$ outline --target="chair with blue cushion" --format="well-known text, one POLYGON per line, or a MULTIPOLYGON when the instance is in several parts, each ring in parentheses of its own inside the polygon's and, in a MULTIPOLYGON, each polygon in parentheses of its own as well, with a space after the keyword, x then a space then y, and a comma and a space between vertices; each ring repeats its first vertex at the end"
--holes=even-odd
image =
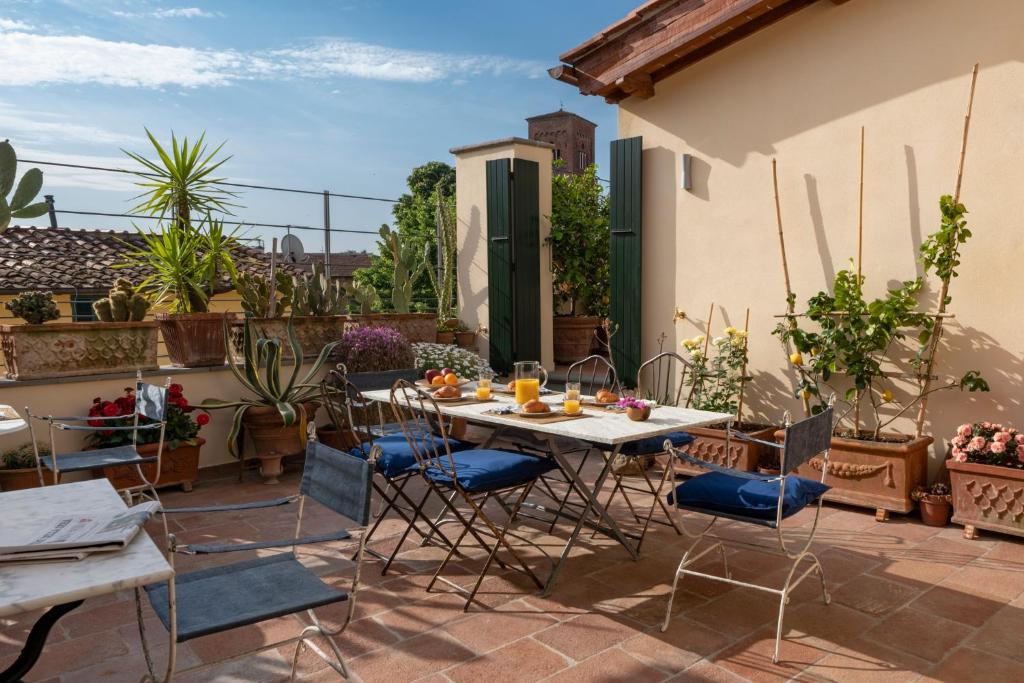
MULTIPOLYGON (((168 581, 144 587, 150 603, 169 636, 168 662, 164 681, 169 681, 175 672, 177 645, 186 641, 305 611, 309 622, 291 639, 263 647, 276 647, 298 639, 293 656, 290 681, 294 679, 300 653, 308 649, 328 663, 343 678, 353 677, 335 640, 353 619, 367 534, 361 533, 349 591, 325 581, 309 567, 323 564, 319 558, 309 566, 302 562, 301 547, 310 544, 351 540, 354 528, 341 526, 333 532, 312 536, 300 537, 307 498, 365 529, 369 521, 374 463, 328 447, 316 441, 314 433, 307 444, 304 469, 298 495, 271 500, 220 506, 167 510, 164 514, 179 513, 195 514, 268 508, 297 503, 297 520, 293 537, 285 539, 237 544, 178 544, 174 534, 168 534, 168 557, 173 568, 176 553, 203 554, 274 549, 282 551, 255 558, 177 574, 168 581), (330 627, 317 616, 316 608, 347 601, 347 609, 341 623, 330 627), (317 639, 328 646, 326 650, 317 644, 317 639)), ((149 675, 148 681, 158 681, 147 637, 140 590, 136 589, 138 623, 149 675)))
POLYGON ((668 497, 668 502, 679 510, 702 514, 712 518, 698 534, 690 534, 681 523, 688 538, 694 539, 685 552, 675 574, 662 631, 668 628, 675 591, 681 578, 690 575, 753 588, 777 595, 780 599, 773 662, 778 662, 784 612, 790 593, 810 574, 818 574, 825 604, 830 602, 823 569, 817 557, 810 552, 820 515, 823 494, 830 488, 825 483, 833 425, 833 409, 829 407, 816 415, 791 425, 787 415, 784 444, 780 444, 759 440, 739 432, 732 433, 732 437, 781 450, 781 475, 765 475, 734 470, 704 461, 667 445, 670 454, 694 465, 710 470, 678 485, 668 497), (782 588, 778 588, 736 580, 730 573, 726 553, 727 545, 782 556, 793 563, 782 588), (719 536, 710 532, 719 518, 770 528, 777 533, 778 548, 719 536), (815 504, 815 517, 806 540, 790 548, 782 532, 782 521, 815 504), (704 573, 690 568, 699 559, 716 550, 720 552, 724 567, 724 575, 704 573), (824 454, 820 481, 803 478, 790 473, 819 454, 824 454), (712 543, 697 553, 697 547, 708 539, 712 543), (802 563, 807 567, 797 573, 802 563))
POLYGON ((130 505, 134 495, 160 502, 154 485, 159 476, 167 420, 169 376, 163 387, 142 382, 141 372, 137 372, 135 395, 135 408, 130 425, 120 425, 116 422, 128 420, 125 416, 59 416, 34 414, 29 407, 25 407, 33 446, 40 485, 45 485, 44 469, 50 474, 53 485, 59 483, 62 472, 92 471, 107 467, 126 466, 134 467, 139 482, 119 489, 130 505), (131 442, 121 445, 59 454, 56 447, 56 435, 57 431, 84 432, 131 432, 131 442), (47 422, 48 426, 51 455, 39 455, 34 426, 35 421, 47 422), (158 436, 156 455, 144 455, 138 452, 139 435, 144 432, 156 432, 158 436), (156 475, 151 482, 142 468, 143 464, 154 464, 156 475))
MULTIPOLYGON (((389 512, 394 512, 407 523, 406 529, 389 556, 370 549, 366 551, 384 561, 381 571, 382 575, 388 571, 411 531, 415 530, 425 543, 435 539, 450 548, 451 542, 441 530, 441 520, 432 520, 423 510, 432 492, 427 487, 417 503, 406 489, 409 483, 420 479, 420 469, 415 456, 400 427, 396 425, 397 433, 389 433, 378 404, 365 399, 357 386, 351 382, 344 364, 340 364, 321 381, 321 397, 331 423, 341 438, 347 438, 348 444, 355 443, 347 452, 364 460, 368 459, 372 450, 376 451, 375 477, 373 485, 382 502, 374 514, 375 520, 367 533, 367 540, 371 539, 389 512)), ((453 451, 464 450, 472 445, 450 438, 449 444, 453 451)), ((441 437, 433 433, 425 438, 439 442, 441 437)))
POLYGON ((515 562, 507 565, 525 574, 541 589, 544 585, 509 540, 510 527, 515 520, 523 503, 540 477, 558 467, 552 459, 533 454, 493 448, 476 448, 458 451, 452 449, 444 420, 437 419, 443 413, 429 393, 404 380, 398 380, 391 390, 391 405, 428 487, 446 502, 448 511, 463 527, 426 588, 430 592, 439 579, 468 597, 464 607, 467 611, 492 563, 506 564, 496 557, 499 550, 505 550, 515 562), (488 549, 487 557, 473 586, 469 589, 440 576, 468 534, 488 549), (492 517, 496 510, 503 510, 508 518, 501 523, 492 517), (490 502, 498 504, 487 509, 490 502))

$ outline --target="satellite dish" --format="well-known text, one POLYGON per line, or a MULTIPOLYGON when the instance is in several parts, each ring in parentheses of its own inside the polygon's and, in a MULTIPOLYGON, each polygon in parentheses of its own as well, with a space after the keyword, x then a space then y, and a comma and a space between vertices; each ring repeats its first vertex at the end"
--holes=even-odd
POLYGON ((296 235, 288 234, 282 238, 281 244, 282 258, 285 263, 295 264, 303 261, 305 257, 304 249, 300 240, 296 235))

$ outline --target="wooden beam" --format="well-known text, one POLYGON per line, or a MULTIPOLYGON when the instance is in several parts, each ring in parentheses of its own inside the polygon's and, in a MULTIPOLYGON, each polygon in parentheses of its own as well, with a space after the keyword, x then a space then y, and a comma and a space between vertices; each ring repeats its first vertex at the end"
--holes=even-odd
POLYGON ((616 86, 629 95, 635 95, 644 99, 648 99, 654 95, 654 84, 651 75, 646 73, 634 73, 618 78, 615 82, 616 86))

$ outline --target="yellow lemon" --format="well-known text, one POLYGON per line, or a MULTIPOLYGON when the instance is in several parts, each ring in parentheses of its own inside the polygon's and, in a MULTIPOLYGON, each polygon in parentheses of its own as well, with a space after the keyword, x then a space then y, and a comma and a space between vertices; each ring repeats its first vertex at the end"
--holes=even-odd
POLYGON ((810 351, 812 356, 816 356, 819 355, 819 351, 821 351, 816 347, 812 347, 811 351, 810 351))
POLYGON ((885 402, 892 402, 893 398, 893 394, 891 390, 886 389, 882 393, 882 400, 885 402))
POLYGON ((800 352, 795 352, 790 355, 790 360, 792 364, 798 366, 803 364, 803 360, 802 356, 800 352))

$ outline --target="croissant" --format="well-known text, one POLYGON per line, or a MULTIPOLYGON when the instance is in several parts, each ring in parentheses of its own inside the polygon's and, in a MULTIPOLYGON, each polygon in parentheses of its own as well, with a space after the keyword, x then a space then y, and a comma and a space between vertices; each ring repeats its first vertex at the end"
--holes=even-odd
POLYGON ((604 389, 600 389, 595 396, 595 400, 599 403, 614 403, 619 400, 619 396, 611 391, 604 389))
POLYGON ((446 385, 433 392, 433 397, 445 399, 450 398, 456 398, 461 397, 462 393, 460 389, 456 386, 446 385))
POLYGON ((551 411, 550 407, 544 402, 535 399, 527 402, 523 407, 523 411, 529 413, 547 413, 551 411))

